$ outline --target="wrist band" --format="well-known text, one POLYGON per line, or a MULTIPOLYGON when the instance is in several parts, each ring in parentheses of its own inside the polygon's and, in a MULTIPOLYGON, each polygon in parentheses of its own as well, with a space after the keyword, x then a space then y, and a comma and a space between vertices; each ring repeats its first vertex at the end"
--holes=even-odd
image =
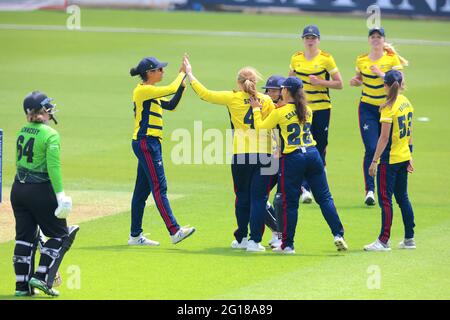
POLYGON ((413 145, 409 145, 409 149, 412 154, 413 151, 413 145))

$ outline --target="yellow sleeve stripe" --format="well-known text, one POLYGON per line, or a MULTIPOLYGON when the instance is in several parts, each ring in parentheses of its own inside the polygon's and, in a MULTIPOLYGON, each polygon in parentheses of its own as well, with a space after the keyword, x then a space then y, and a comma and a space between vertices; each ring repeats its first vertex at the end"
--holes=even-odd
POLYGON ((393 66, 392 69, 397 70, 401 70, 404 68, 401 66, 393 66))
POLYGON ((393 123, 392 118, 380 118, 380 122, 392 123, 392 121, 393 123))

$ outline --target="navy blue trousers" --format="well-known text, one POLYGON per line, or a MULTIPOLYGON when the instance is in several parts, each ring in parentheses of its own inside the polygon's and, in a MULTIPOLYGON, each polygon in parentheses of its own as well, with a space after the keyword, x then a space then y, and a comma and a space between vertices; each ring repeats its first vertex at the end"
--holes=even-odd
POLYGON ((363 170, 365 185, 365 189, 366 193, 369 191, 375 191, 375 185, 374 178, 370 176, 368 171, 373 159, 377 144, 380 133, 380 118, 379 107, 369 104, 360 101, 358 112, 359 112, 359 122, 360 130, 365 149, 363 164, 363 170))
POLYGON ((145 207, 148 196, 152 193, 157 208, 168 230, 171 235, 175 234, 180 228, 171 210, 167 196, 167 184, 162 159, 161 144, 159 139, 154 137, 148 137, 132 141, 132 148, 138 160, 137 176, 131 204, 131 236, 137 236, 143 231, 142 226, 142 221, 145 207))
POLYGON ((279 181, 282 197, 283 234, 282 243, 282 248, 289 247, 294 248, 294 239, 298 216, 298 212, 300 192, 300 187, 304 179, 307 179, 309 183, 316 202, 320 205, 321 211, 334 236, 339 235, 344 236, 344 229, 340 220, 331 194, 329 188, 323 163, 319 153, 315 147, 309 147, 304 150, 299 149, 282 157, 280 166, 279 181))
MULTIPOLYGON (((316 147, 325 166, 327 161, 325 160, 326 154, 326 150, 328 143, 328 137, 331 109, 321 110, 313 111, 313 118, 311 126, 311 133, 313 137, 316 142, 316 147)), ((310 191, 310 187, 307 180, 305 180, 302 185, 306 189, 310 191)))
POLYGON ((397 202, 401 210, 404 226, 405 238, 413 238, 415 225, 414 220, 414 216, 411 204, 408 197, 407 186, 408 173, 407 171, 408 161, 395 164, 380 164, 377 173, 378 195, 379 203, 382 213, 382 225, 379 237, 380 242, 387 243, 390 237, 393 215, 392 195, 394 195, 397 202))
POLYGON ((261 173, 261 169, 268 165, 260 161, 258 156, 254 154, 241 154, 233 156, 233 161, 231 168, 234 186, 235 197, 235 214, 238 227, 234 234, 237 241, 241 242, 242 238, 247 237, 248 233, 248 226, 250 223, 250 239, 258 243, 261 242, 264 229, 265 217, 267 213, 266 206, 270 191, 273 186, 273 175, 265 175, 261 173))
POLYGON ((313 137, 316 142, 316 147, 325 166, 326 164, 325 158, 326 154, 326 148, 328 144, 328 137, 331 109, 321 110, 313 111, 313 118, 311 128, 311 133, 313 137))

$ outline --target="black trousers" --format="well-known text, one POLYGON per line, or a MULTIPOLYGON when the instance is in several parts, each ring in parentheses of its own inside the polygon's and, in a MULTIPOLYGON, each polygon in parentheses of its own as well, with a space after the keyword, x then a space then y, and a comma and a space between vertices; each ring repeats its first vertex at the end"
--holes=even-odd
POLYGON ((16 222, 16 240, 24 241, 32 243, 36 240, 37 231, 38 225, 46 237, 51 238, 62 238, 68 236, 68 231, 66 219, 59 219, 53 214, 58 205, 55 194, 50 182, 42 183, 25 183, 23 184, 16 180, 13 185, 11 191, 11 202, 16 222))

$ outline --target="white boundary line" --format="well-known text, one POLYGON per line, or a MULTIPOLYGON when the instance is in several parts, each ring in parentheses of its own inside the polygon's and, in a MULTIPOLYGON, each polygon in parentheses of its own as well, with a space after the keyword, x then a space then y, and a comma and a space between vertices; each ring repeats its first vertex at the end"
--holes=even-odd
MULTIPOLYGON (((111 33, 135 33, 150 34, 173 35, 204 36, 240 37, 251 38, 295 39, 299 38, 299 34, 279 33, 249 32, 229 31, 214 31, 192 30, 168 29, 134 28, 100 27, 84 27, 74 32, 88 32, 111 33)), ((74 31, 68 30, 65 26, 51 25, 33 25, 11 24, 0 24, 0 30, 17 30, 40 31, 74 31)), ((417 45, 440 46, 450 46, 450 41, 440 41, 416 39, 390 39, 390 41, 398 44, 417 45)), ((330 41, 347 42, 363 42, 367 41, 367 37, 351 36, 340 36, 331 35, 327 36, 322 36, 322 39, 330 41)))

